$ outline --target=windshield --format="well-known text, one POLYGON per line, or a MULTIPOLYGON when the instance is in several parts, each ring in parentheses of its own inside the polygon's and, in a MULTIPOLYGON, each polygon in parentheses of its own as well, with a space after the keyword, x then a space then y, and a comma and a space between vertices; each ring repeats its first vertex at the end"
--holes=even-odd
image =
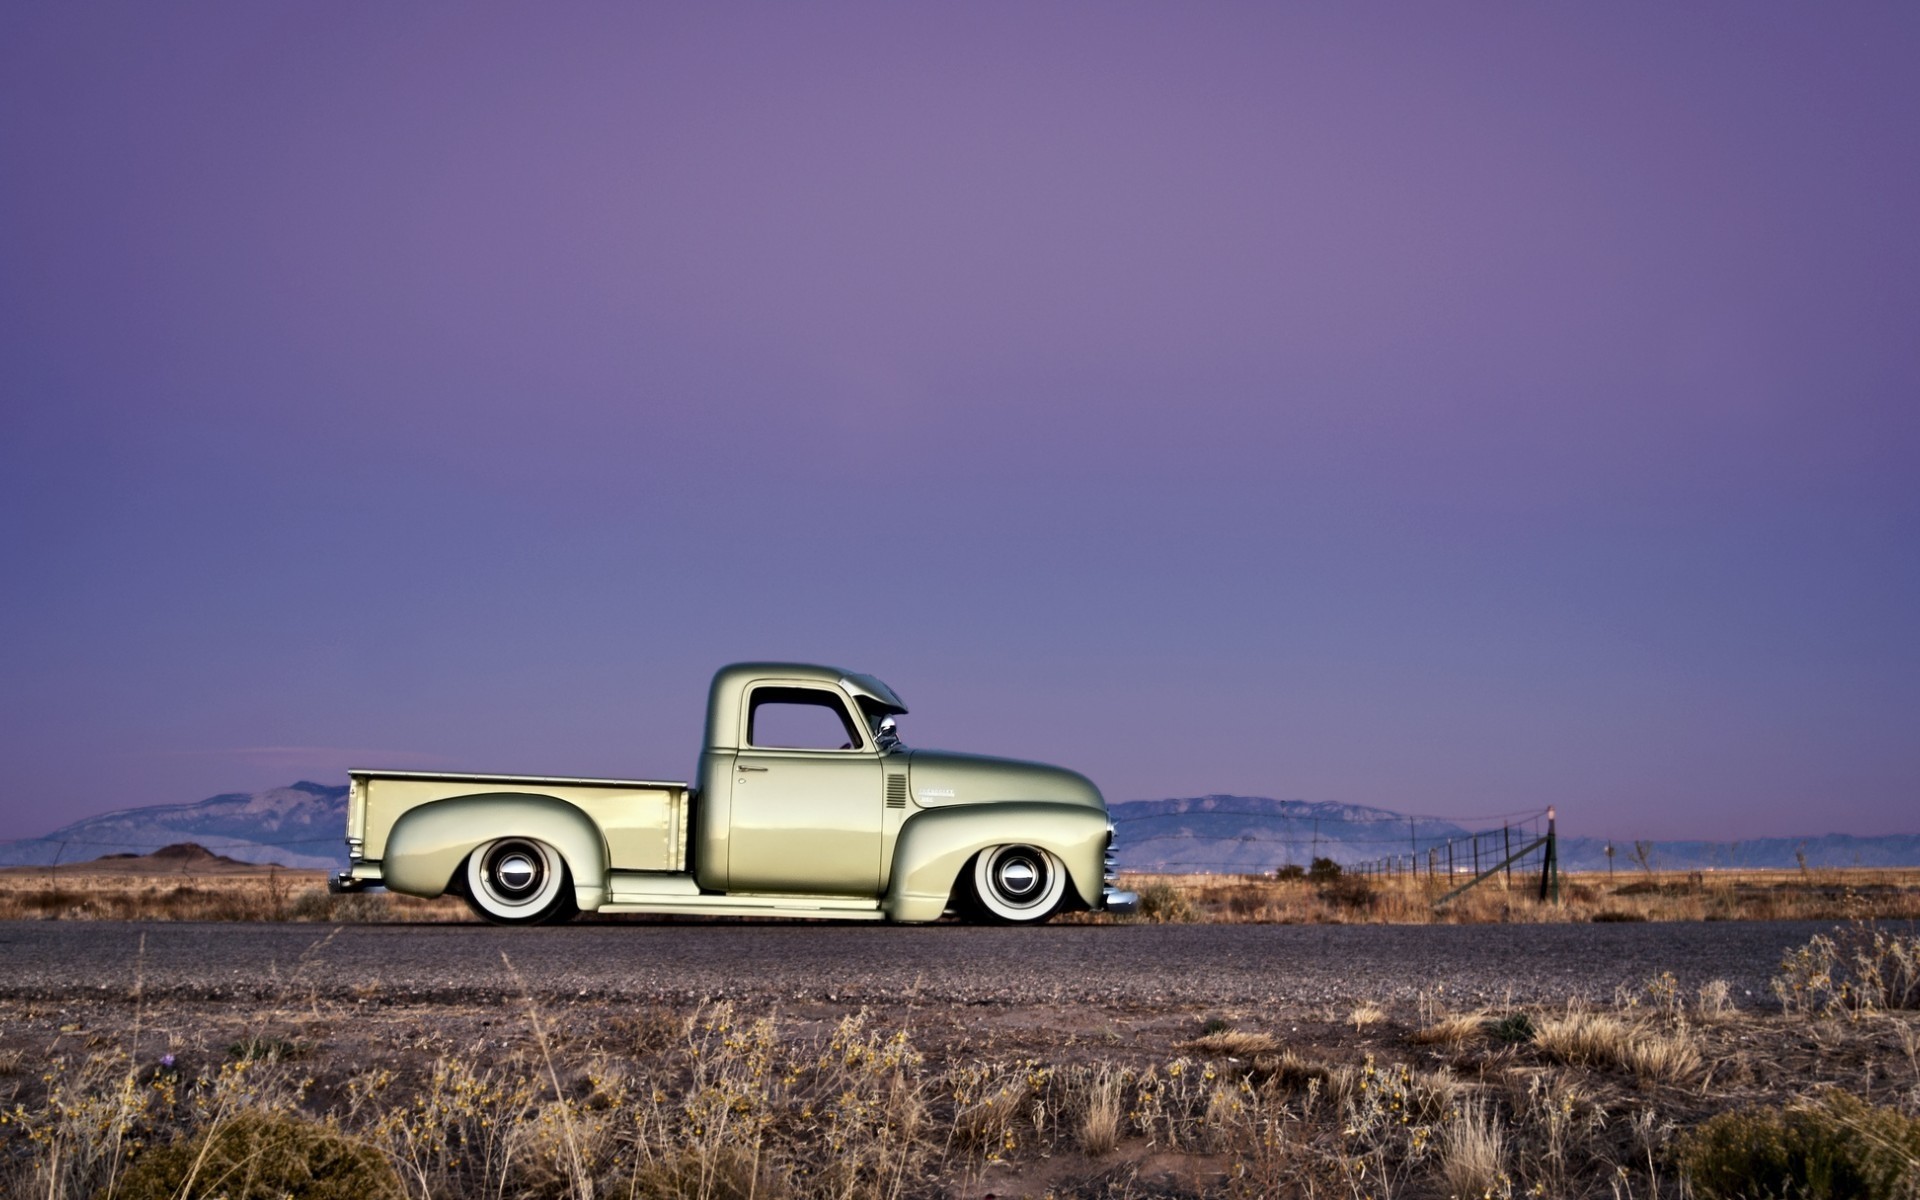
POLYGON ((903 710, 895 709, 869 697, 862 696, 857 698, 862 715, 866 721, 876 743, 884 753, 905 748, 895 728, 895 719, 903 710))

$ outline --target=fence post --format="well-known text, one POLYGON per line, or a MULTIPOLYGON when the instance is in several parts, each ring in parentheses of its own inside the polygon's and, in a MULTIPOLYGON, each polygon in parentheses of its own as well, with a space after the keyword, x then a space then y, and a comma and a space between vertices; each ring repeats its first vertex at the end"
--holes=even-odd
POLYGON ((49 865, 49 887, 57 893, 58 888, 57 879, 57 872, 60 861, 64 854, 66 841, 62 840, 58 844, 53 860, 49 865))
POLYGON ((1547 828, 1540 891, 1540 901, 1558 904, 1560 899, 1559 874, 1557 859, 1556 811, 1551 805, 1547 811, 1547 828))
POLYGON ((1503 824, 1503 854, 1508 861, 1505 867, 1504 875, 1506 887, 1510 890, 1511 886, 1511 859, 1512 853, 1510 833, 1510 826, 1503 824))
POLYGON ((1474 874, 1477 878, 1481 873, 1479 843, 1479 837, 1477 833, 1473 835, 1472 843, 1473 857, 1473 868, 1474 874))

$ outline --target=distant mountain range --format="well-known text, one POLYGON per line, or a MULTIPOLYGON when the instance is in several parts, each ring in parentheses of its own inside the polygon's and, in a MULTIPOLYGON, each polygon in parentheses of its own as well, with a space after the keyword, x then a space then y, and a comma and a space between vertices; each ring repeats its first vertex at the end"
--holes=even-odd
POLYGON ((145 854, 167 845, 191 842, 238 861, 322 869, 345 865, 344 844, 347 788, 304 781, 263 792, 221 794, 196 803, 132 808, 86 818, 39 838, 0 843, 0 866, 39 866, 91 860, 114 854, 145 854))
MULTIPOLYGON (((1430 850, 1444 871, 1450 849, 1457 869, 1476 861, 1487 867, 1545 832, 1544 812, 1463 824, 1447 819, 1413 816, 1373 807, 1229 795, 1212 795, 1182 799, 1123 801, 1110 806, 1117 833, 1116 860, 1124 870, 1225 873, 1267 871, 1288 863, 1304 866, 1321 856, 1349 866, 1390 856, 1415 855, 1424 869, 1430 850)), ((1607 845, 1613 845, 1615 872, 1640 870, 1640 852, 1654 870, 1709 870, 1787 868, 1920 866, 1920 835, 1853 836, 1844 834, 1731 841, 1642 841, 1563 835, 1556 848, 1563 871, 1599 871, 1608 869, 1607 845)))
MULTIPOLYGON (((1194 798, 1123 801, 1110 806, 1117 832, 1116 857, 1121 869, 1154 872, 1260 872, 1325 857, 1346 865, 1412 853, 1424 864, 1430 849, 1444 868, 1449 845, 1458 869, 1477 861, 1488 867, 1545 831, 1541 814, 1467 824, 1366 806, 1210 794, 1194 798)), ((346 788, 304 781, 266 792, 222 794, 197 803, 134 808, 83 819, 42 837, 0 843, 0 866, 67 864, 118 854, 143 854, 171 844, 191 842, 238 861, 322 869, 343 866, 346 788)), ((1722 842, 1614 840, 1614 871, 1638 871, 1642 855, 1654 870, 1920 866, 1920 835, 1853 836, 1832 834, 1802 838, 1769 838, 1722 842)), ((1605 871, 1607 838, 1562 836, 1558 852, 1564 870, 1605 871)))
POLYGON ((1471 838, 1471 832, 1454 822, 1404 815, 1368 806, 1229 795, 1212 795, 1183 799, 1123 801, 1109 805, 1116 831, 1116 861, 1122 869, 1144 871, 1247 872, 1271 870, 1288 862, 1304 866, 1320 856, 1348 864, 1409 852, 1416 843, 1422 847, 1445 843, 1448 838, 1471 838))

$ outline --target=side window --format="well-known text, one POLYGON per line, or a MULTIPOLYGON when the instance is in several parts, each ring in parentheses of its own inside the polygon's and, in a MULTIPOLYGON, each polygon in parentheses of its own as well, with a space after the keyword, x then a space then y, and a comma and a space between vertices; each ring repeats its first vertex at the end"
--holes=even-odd
POLYGON ((842 701, 833 693, 817 689, 767 687, 755 689, 751 695, 748 728, 748 745, 764 748, 831 750, 863 748, 863 742, 842 701))

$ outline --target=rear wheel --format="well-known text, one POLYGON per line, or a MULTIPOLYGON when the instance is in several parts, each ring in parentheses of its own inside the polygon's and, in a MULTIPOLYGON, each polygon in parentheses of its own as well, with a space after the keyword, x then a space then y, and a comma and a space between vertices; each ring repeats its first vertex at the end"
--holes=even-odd
POLYGON ((565 922, 578 912, 566 862, 552 846, 533 838, 507 837, 483 844, 468 857, 464 872, 464 890, 470 906, 482 918, 495 924, 547 924, 565 922))
POLYGON ((1025 845, 1008 845, 985 849, 975 858, 970 880, 973 910, 983 919, 996 923, 1039 923, 1049 918, 1059 908, 1067 883, 1067 872, 1058 858, 1049 851, 1025 845))

